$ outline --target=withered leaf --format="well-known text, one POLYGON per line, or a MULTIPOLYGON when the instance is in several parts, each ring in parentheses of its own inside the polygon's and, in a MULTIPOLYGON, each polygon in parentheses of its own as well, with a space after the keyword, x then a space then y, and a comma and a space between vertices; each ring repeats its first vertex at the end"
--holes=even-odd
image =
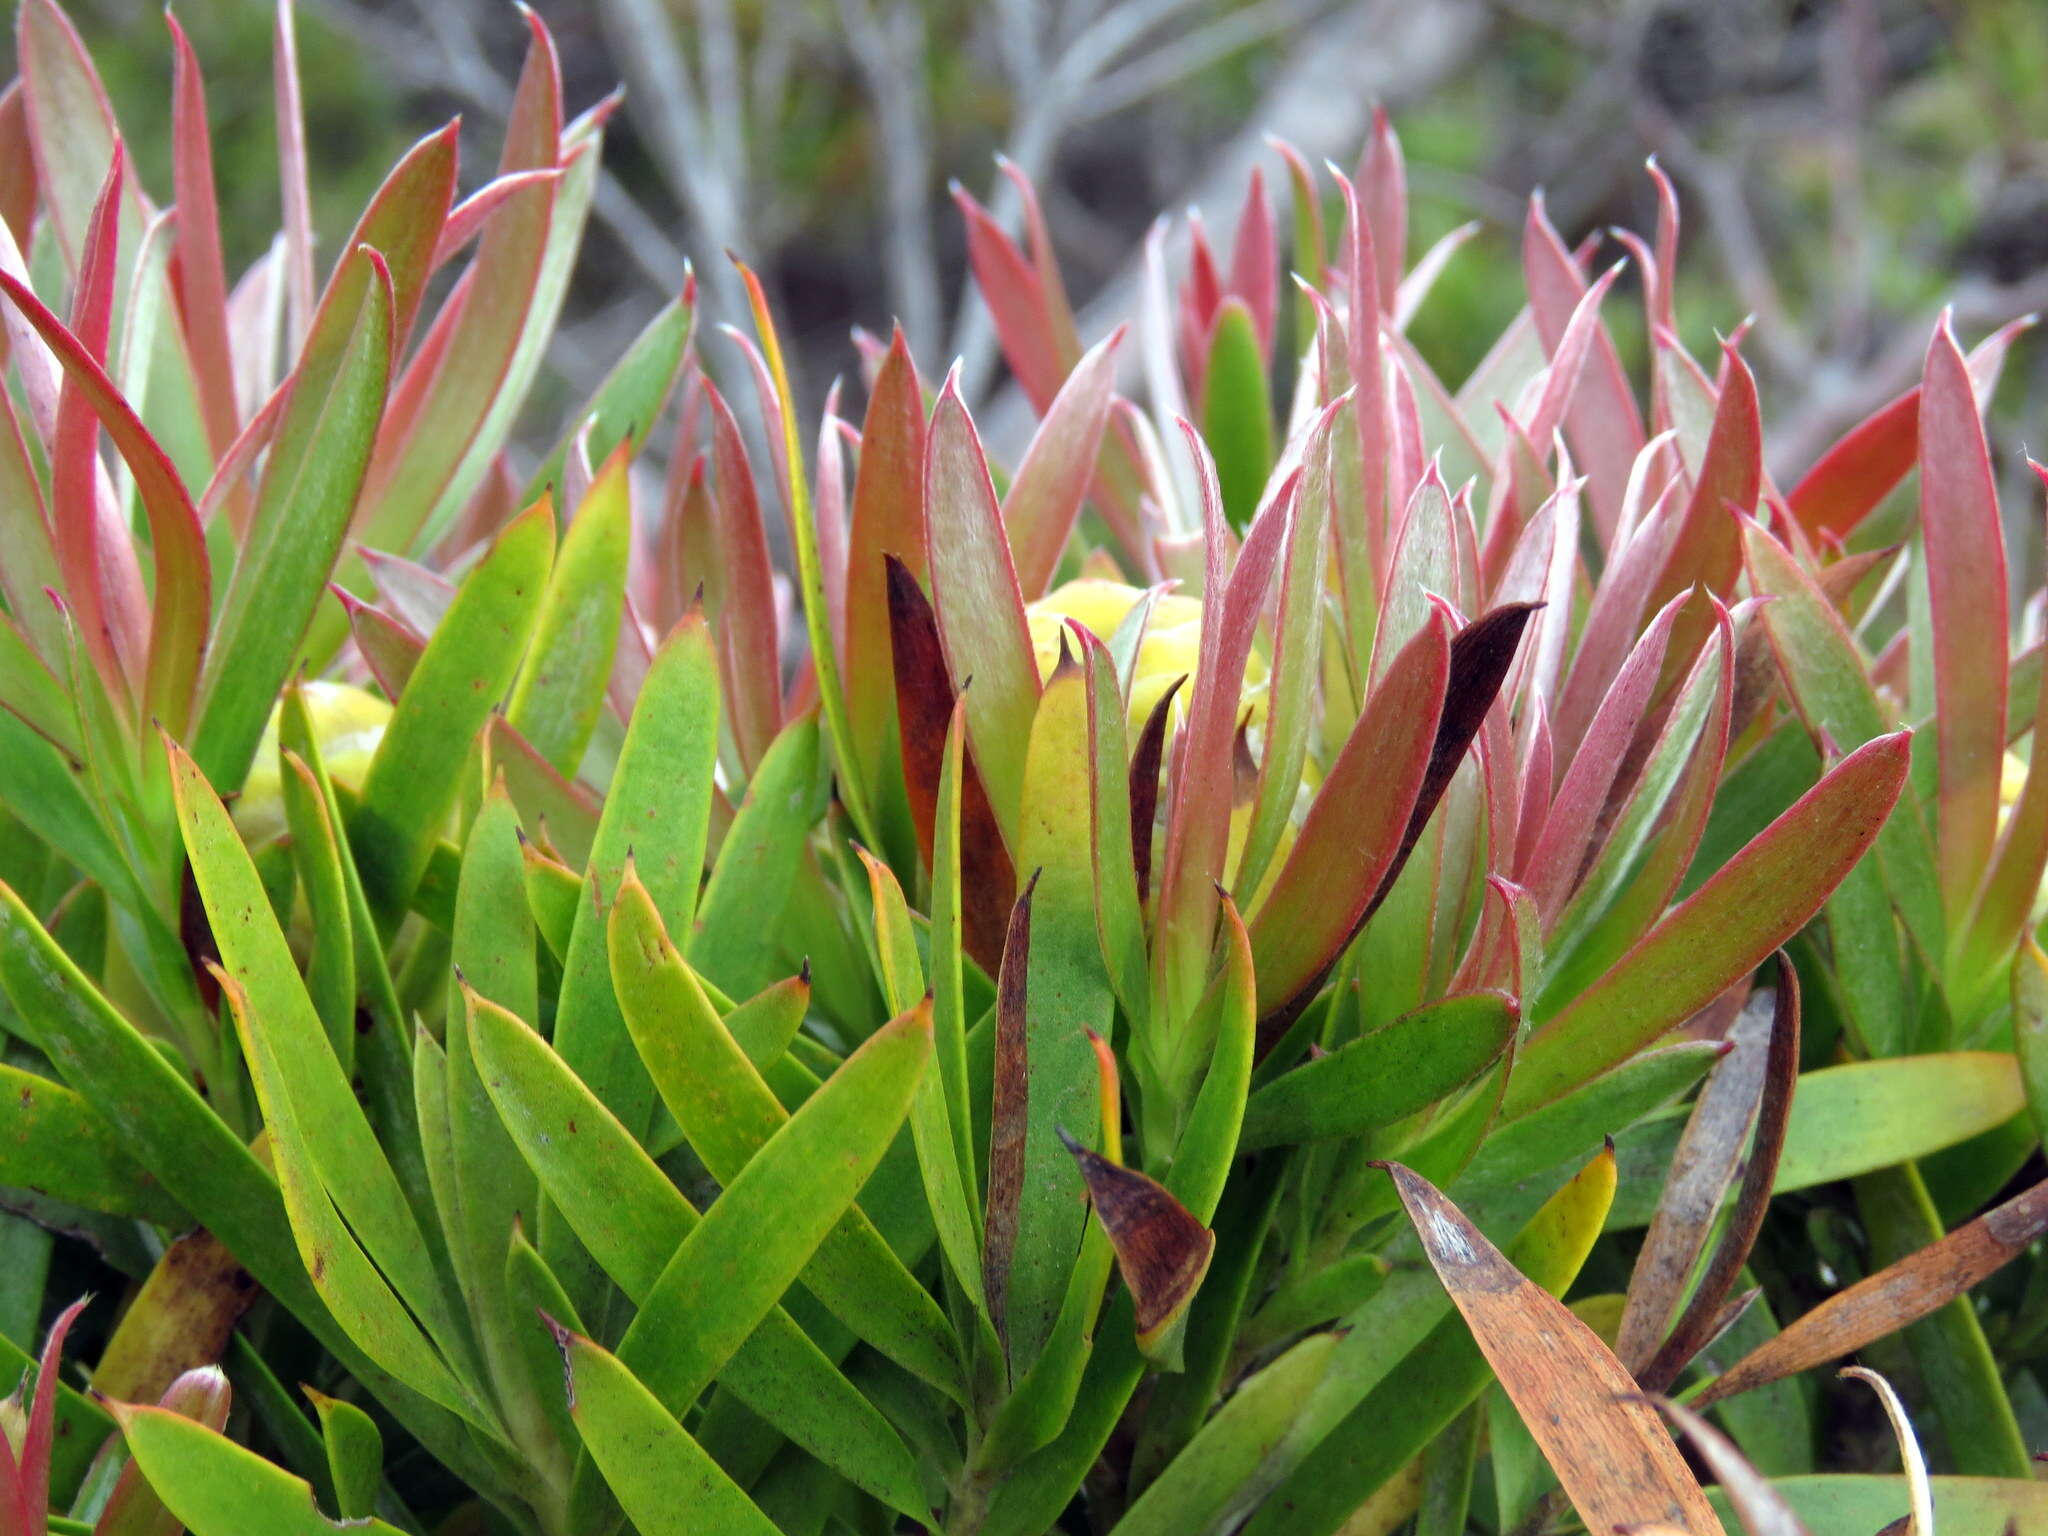
POLYGON ((1523 1275, 1427 1180, 1397 1163, 1383 1164, 1437 1274, 1589 1531, 1664 1524, 1702 1536, 1719 1531, 1717 1519, 1654 1409, 1638 1394, 1632 1377, 1599 1337, 1558 1299, 1523 1275))
POLYGON ((1215 1235, 1155 1180, 1088 1150, 1062 1129, 1061 1140, 1078 1163, 1096 1212, 1116 1254, 1119 1270, 1134 1299, 1136 1327, 1141 1343, 1158 1334, 1184 1311, 1206 1274, 1215 1246, 1215 1235))
POLYGON ((1702 1406, 1847 1355, 1916 1321, 1963 1294, 2016 1257, 2048 1230, 2048 1181, 2043 1181, 1933 1243, 1830 1298, 1744 1357, 1709 1386, 1696 1401, 1702 1406))

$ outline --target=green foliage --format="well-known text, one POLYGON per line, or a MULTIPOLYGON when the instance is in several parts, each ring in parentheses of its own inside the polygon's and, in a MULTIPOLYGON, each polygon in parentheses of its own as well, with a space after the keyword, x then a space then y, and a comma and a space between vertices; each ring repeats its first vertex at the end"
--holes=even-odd
POLYGON ((424 140, 378 192, 317 297, 310 249, 288 228, 278 262, 307 283, 281 375, 208 276, 211 157, 188 111, 173 130, 179 275, 63 15, 31 0, 20 22, 26 90, 0 106, 0 166, 34 191, 24 263, 0 262, 10 345, 0 659, 1 1254, 7 1361, 32 1369, 0 1410, 0 1533, 277 1531, 1077 1531, 1506 1531, 1574 1509, 1590 1530, 1717 1520, 1648 1397, 1663 1401, 1746 1523, 1779 1531, 1867 1529, 1910 1499, 1980 1522, 2034 1514, 2022 1432, 2040 1410, 2042 1189, 1987 1207, 2040 1144, 2048 759, 2009 756, 2039 712, 2040 658, 2012 655, 2004 538, 1980 413, 2011 334, 1963 353, 1944 322, 1923 375, 1780 495, 1739 347, 1704 370, 1669 325, 1671 248, 1642 245, 1652 387, 1632 378, 1602 314, 1609 294, 1533 206, 1523 238, 1528 307, 1455 393, 1404 332, 1441 263, 1408 263, 1405 171, 1382 120, 1327 232, 1319 180, 1293 157, 1299 218, 1275 221, 1256 180, 1227 265, 1196 238, 1184 281, 1146 295, 1150 411, 1114 395, 1117 335, 1084 352, 1033 200, 1017 245, 964 195, 977 278, 1041 428, 1016 466, 992 465, 955 380, 926 397, 905 349, 879 358, 862 433, 826 421, 815 462, 752 274, 764 474, 697 359, 689 292, 633 345, 521 494, 504 451, 555 318, 594 182, 604 113, 568 118, 548 30, 536 19, 498 183, 455 211, 452 134, 424 140), (1786 1379, 1864 1348, 1900 1376, 1944 1475, 1929 1482, 1902 1409, 1904 1479, 1786 1442, 1836 1425, 1786 1379), (84 1268, 121 1296, 85 1334, 101 1405, 60 1380, 69 1309, 32 1363, 14 1338, 84 1268), (763 505, 787 509, 807 657, 786 667, 763 505), (671 394, 683 401, 668 493, 654 506, 632 472, 671 394), (1282 357, 1276 280, 1291 225, 1308 320, 1282 357))

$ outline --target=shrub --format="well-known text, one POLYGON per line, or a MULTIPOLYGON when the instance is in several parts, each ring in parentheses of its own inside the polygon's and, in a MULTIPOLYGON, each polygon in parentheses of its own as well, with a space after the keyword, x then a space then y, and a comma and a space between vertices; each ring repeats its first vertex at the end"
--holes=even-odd
MULTIPOLYGON (((1657 1411, 1662 1403, 1747 1523, 1860 1533, 1932 1497, 1964 1525, 2037 1512, 2017 1412, 1967 1290, 2030 1247, 2048 1212, 2035 1188, 1972 1221, 2036 1147, 2048 970, 2028 933, 2048 847, 2048 770, 2000 817, 2004 749, 2031 729, 2040 651, 2010 658, 2002 536, 1978 407, 2011 338, 1932 338, 1924 384, 1853 432, 1787 494, 1772 484, 1739 337, 1704 369, 1672 326, 1677 207, 1631 251, 1655 340, 1647 416, 1600 318, 1612 290, 1530 209, 1527 307, 1456 395, 1403 337, 1454 243, 1406 262, 1401 155, 1383 121, 1324 229, 1325 182, 1292 156, 1294 292, 1282 306, 1281 235, 1254 179, 1227 265, 1197 238, 1177 287, 1156 245, 1143 334, 1082 347, 1029 186, 1022 247, 963 196, 973 263, 1038 430, 1014 466, 991 465, 954 380, 929 393, 901 343, 868 346, 863 420, 800 421, 765 303, 734 352, 766 428, 766 469, 695 353, 692 292, 662 311, 530 477, 509 470, 509 433, 552 324, 593 184, 606 108, 566 122, 549 36, 537 18, 498 178, 457 205, 452 124, 394 168, 320 287, 302 221, 231 291, 220 268, 198 66, 178 47, 175 209, 143 196, 75 35, 49 0, 20 12, 23 85, 0 105, 6 341, 0 984, 9 1002, 0 1184, 37 1227, 86 1237, 127 1289, 83 1396, 57 1380, 68 1311, 5 1421, 0 1528, 241 1536, 366 1521, 373 1530, 1122 1532, 1533 1529, 1714 1529, 1716 1514, 1657 1411), (1868 1346, 1908 1377, 1960 1478, 1927 1480, 1895 1396, 1909 1476, 1814 1475, 1815 1405, 1788 1377, 1868 1346), (1872 1277, 1811 1308, 1790 1192, 1848 1181, 1872 1277), (674 396, 675 446, 659 498, 632 470, 674 396), (763 507, 780 502, 794 552, 794 608, 780 602, 763 507), (1116 392, 1123 346, 1143 350, 1150 413, 1116 392)), ((1995 1330, 2014 1364, 2039 1330, 2029 1304, 1995 1330)))

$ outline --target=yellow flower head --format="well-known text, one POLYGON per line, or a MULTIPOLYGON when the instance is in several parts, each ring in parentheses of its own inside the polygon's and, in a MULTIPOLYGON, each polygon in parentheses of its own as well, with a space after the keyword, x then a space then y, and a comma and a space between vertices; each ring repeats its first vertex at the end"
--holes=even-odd
MULTIPOLYGON (((392 706, 379 696, 351 684, 315 680, 301 684, 315 739, 331 780, 353 789, 359 788, 392 713, 392 706)), ((279 750, 280 708, 274 708, 258 744, 256 755, 240 796, 234 801, 233 816, 246 842, 252 846, 283 833, 287 822, 282 800, 281 758, 279 750)))
MULTIPOLYGON (((1168 592, 1155 602, 1138 650, 1130 694, 1127 730, 1133 742, 1165 692, 1183 675, 1188 678, 1175 702, 1176 712, 1184 709, 1198 671, 1201 637, 1202 600, 1168 592)), ((1031 638, 1041 681, 1049 677, 1058 661, 1064 621, 1073 619, 1107 643, 1145 594, 1143 589, 1104 578, 1079 578, 1063 585, 1026 609, 1031 638)), ((1247 662, 1242 701, 1255 731, 1265 718, 1268 662, 1255 646, 1247 662)))

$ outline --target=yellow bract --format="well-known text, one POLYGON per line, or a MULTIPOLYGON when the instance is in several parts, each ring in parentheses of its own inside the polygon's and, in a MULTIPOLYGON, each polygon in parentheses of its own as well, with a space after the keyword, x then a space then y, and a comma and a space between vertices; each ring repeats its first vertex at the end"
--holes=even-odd
MULTIPOLYGON (((392 705, 377 695, 350 684, 328 681, 310 681, 300 684, 316 739, 330 779, 353 790, 360 786, 392 713, 392 705)), ((252 846, 282 833, 287 823, 282 798, 279 744, 280 712, 273 707, 240 796, 233 803, 233 817, 246 842, 252 846)))
MULTIPOLYGON (((1128 703, 1128 733, 1133 743, 1160 699, 1179 677, 1188 678, 1175 702, 1176 713, 1183 711, 1192 691, 1200 658, 1202 602, 1197 598, 1171 592, 1157 599, 1140 642, 1128 703)), ((1030 633, 1041 681, 1049 677, 1059 658, 1063 621, 1075 620, 1107 643, 1145 593, 1144 589, 1101 578, 1078 578, 1057 588, 1026 609, 1030 633)), ((1245 720, 1256 730, 1265 718, 1268 660, 1255 646, 1248 659, 1241 697, 1245 720)))

